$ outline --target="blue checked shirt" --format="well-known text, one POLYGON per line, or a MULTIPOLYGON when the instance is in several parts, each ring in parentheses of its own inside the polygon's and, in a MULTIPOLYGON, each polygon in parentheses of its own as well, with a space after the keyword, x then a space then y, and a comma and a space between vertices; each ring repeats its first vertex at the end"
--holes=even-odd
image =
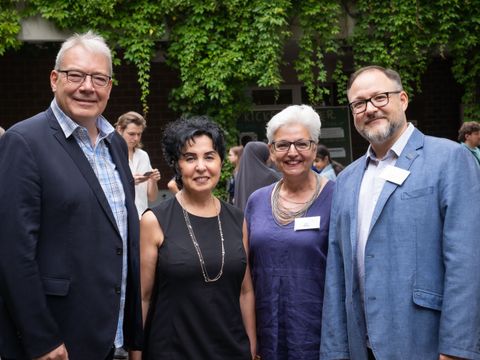
POLYGON ((128 225, 127 211, 125 201, 125 195, 122 183, 118 172, 109 152, 106 141, 110 142, 115 130, 102 115, 97 118, 97 126, 99 133, 94 146, 92 146, 88 132, 86 128, 81 126, 68 117, 59 107, 55 99, 51 102, 51 108, 61 127, 67 139, 72 134, 84 153, 97 177, 107 199, 113 214, 122 239, 123 247, 123 254, 122 277, 120 306, 120 310, 114 346, 120 348, 123 344, 123 326, 126 286, 127 264, 127 247, 128 225))

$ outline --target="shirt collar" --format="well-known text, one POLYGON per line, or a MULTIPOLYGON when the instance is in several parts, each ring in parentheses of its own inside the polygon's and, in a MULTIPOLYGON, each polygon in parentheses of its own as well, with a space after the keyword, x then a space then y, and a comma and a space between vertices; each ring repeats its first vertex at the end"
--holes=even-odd
POLYGON ((475 151, 479 148, 477 147, 473 147, 475 148, 470 147, 467 143, 463 142, 461 144, 463 145, 468 149, 473 152, 474 151, 475 151))
MULTIPOLYGON (((407 129, 405 130, 393 145, 388 151, 384 159, 394 156, 397 158, 399 157, 405 147, 415 128, 412 123, 408 123, 407 129)), ((382 160, 377 158, 370 144, 367 149, 366 158, 366 166, 368 166, 369 161, 377 161, 382 160)))
MULTIPOLYGON (((51 108, 66 138, 70 137, 78 129, 87 129, 80 125, 73 120, 64 113, 54 98, 51 103, 51 108)), ((100 114, 96 120, 96 126, 99 131, 99 139, 101 140, 105 138, 110 142, 115 130, 113 126, 100 114)))

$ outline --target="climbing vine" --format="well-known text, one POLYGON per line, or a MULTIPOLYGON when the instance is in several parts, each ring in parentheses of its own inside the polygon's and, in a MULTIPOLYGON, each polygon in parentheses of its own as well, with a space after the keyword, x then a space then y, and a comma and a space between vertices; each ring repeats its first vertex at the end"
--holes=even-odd
POLYGON ((302 31, 299 41, 299 54, 298 58, 295 62, 295 68, 298 74, 298 78, 305 84, 307 95, 310 103, 321 106, 324 95, 329 95, 329 89, 324 86, 328 80, 328 74, 325 64, 325 56, 329 54, 335 54, 339 52, 339 48, 340 42, 338 36, 341 30, 339 21, 341 8, 340 3, 336 0, 329 0, 321 1, 310 0, 298 2, 298 23, 302 31))
POLYGON ((380 3, 370 0, 357 0, 348 9, 356 21, 354 35, 348 39, 353 52, 353 58, 357 66, 374 63, 397 69, 402 76, 407 91, 413 94, 421 91, 421 77, 433 56, 449 57, 453 60, 452 73, 454 77, 464 88, 463 102, 464 108, 464 121, 480 119, 478 99, 476 95, 479 86, 480 72, 480 12, 477 0, 467 0, 463 1, 451 0, 424 1, 398 0, 388 3, 380 3))
POLYGON ((172 18, 170 37, 171 41, 168 51, 168 63, 180 72, 181 84, 172 94, 173 106, 182 112, 202 112, 212 115, 227 129, 233 130, 235 121, 239 114, 247 109, 249 104, 245 96, 245 89, 248 85, 255 84, 259 86, 279 86, 282 81, 279 68, 283 53, 283 43, 288 34, 287 29, 290 4, 285 0, 275 0, 269 1, 257 0, 203 1, 179 1, 180 5, 170 12, 180 14, 172 18))
POLYGON ((166 42, 166 56, 168 65, 178 70, 181 84, 171 93, 171 106, 181 113, 207 113, 222 124, 231 140, 235 137, 235 122, 239 114, 252 106, 244 90, 250 86, 278 88, 283 81, 282 72, 285 45, 291 41, 298 43, 298 55, 293 62, 298 79, 304 83, 310 104, 320 104, 330 90, 325 84, 334 81, 338 88, 338 102, 342 102, 346 78, 343 59, 352 58, 355 67, 373 63, 393 67, 401 73, 408 91, 412 94, 421 91, 421 77, 434 56, 448 57, 452 62, 452 74, 464 90, 463 102, 465 120, 480 120, 480 109, 478 97, 480 72, 480 8, 477 0, 397 0, 383 3, 371 0, 175 0, 91 0, 87 1, 51 0, 0 0, 0 55, 19 46, 20 20, 33 15, 39 15, 55 24, 59 28, 79 32, 92 29, 106 37, 115 50, 115 63, 126 61, 136 66, 144 111, 147 114, 151 63, 161 40, 166 42), (351 33, 345 33, 346 25, 349 21, 355 24, 351 33), (334 68, 327 68, 326 63, 334 64, 334 68))
POLYGON ((21 29, 20 24, 20 14, 16 7, 18 1, 12 0, 0 0, 0 56, 4 54, 7 49, 12 48, 16 48, 20 45, 20 41, 17 40, 17 36, 21 29))

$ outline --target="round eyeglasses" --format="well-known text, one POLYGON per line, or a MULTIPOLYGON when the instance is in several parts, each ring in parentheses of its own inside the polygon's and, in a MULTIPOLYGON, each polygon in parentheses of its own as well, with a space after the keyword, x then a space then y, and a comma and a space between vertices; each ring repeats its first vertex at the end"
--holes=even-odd
POLYGON ((353 114, 359 114, 365 112, 367 108, 367 103, 370 102, 376 107, 379 108, 386 106, 389 102, 390 94, 396 94, 402 92, 402 89, 397 91, 393 91, 380 93, 368 99, 365 99, 352 102, 349 105, 353 114))

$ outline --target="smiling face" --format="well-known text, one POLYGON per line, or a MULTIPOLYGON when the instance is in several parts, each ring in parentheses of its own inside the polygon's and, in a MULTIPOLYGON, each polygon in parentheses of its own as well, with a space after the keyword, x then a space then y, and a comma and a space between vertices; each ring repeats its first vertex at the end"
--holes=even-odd
POLYGON ((205 135, 194 137, 193 141, 189 141, 182 150, 182 154, 178 162, 178 167, 182 177, 183 187, 186 191, 195 192, 211 192, 216 186, 220 178, 221 168, 221 159, 218 153, 213 147, 213 143, 210 137, 205 135))
MULTIPOLYGON (((403 91, 397 94, 389 94, 389 99, 388 104, 382 107, 375 107, 371 102, 367 102, 367 106, 365 112, 354 114, 354 124, 358 132, 373 145, 378 144, 393 144, 407 126, 405 111, 408 105, 408 95, 403 91)), ((380 93, 395 91, 399 90, 400 85, 389 78, 379 70, 374 69, 363 72, 356 78, 348 92, 348 96, 349 102, 368 99, 380 93)))
MULTIPOLYGON (((269 144, 271 157, 272 160, 285 178, 305 175, 309 173, 316 155, 316 145, 312 144, 308 150, 298 151, 292 144, 287 152, 280 152, 275 150, 272 144, 269 144)), ((298 123, 291 123, 281 126, 273 135, 273 142, 284 141, 292 142, 300 140, 312 140, 309 131, 302 125, 298 123)))
MULTIPOLYGON (((66 74, 53 70, 50 76, 50 80, 52 91, 54 92, 56 101, 64 113, 76 122, 84 126, 95 121, 99 115, 103 113, 108 101, 112 85, 111 79, 106 87, 100 87, 93 84, 90 76, 87 76, 82 83, 73 83, 68 81, 66 74)), ((78 45, 65 52, 61 65, 61 70, 77 70, 84 73, 110 75, 109 70, 109 61, 104 54, 94 53, 82 46, 78 45)))

